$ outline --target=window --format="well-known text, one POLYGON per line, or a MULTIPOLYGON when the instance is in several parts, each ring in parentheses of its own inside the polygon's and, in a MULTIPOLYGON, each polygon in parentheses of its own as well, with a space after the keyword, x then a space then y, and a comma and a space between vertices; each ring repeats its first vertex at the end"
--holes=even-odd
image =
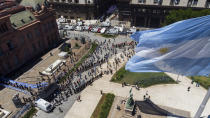
POLYGON ((162 4, 162 0, 154 0, 154 4, 162 5, 160 4, 162 4))
POLYGON ((0 33, 4 33, 4 32, 8 31, 8 27, 7 27, 6 23, 4 23, 0 25, 0 33))
POLYGON ((32 44, 33 50, 35 53, 36 49, 36 45, 34 44, 32 44))
POLYGON ((49 21, 47 24, 47 29, 50 30, 51 30, 51 23, 49 21))
POLYGON ((25 47, 24 56, 24 61, 26 61, 29 57, 30 56, 27 49, 25 47))
POLYGON ((3 63, 3 69, 4 67, 5 71, 8 71, 9 67, 8 68, 9 64, 3 63))
POLYGON ((193 2, 193 6, 197 6, 198 0, 194 0, 193 2))
POLYGON ((139 3, 146 3, 146 0, 138 0, 139 3))
POLYGON ((188 2, 188 6, 190 7, 194 6, 197 6, 198 0, 189 0, 188 2))
POLYGON ((3 54, 3 51, 0 47, 0 56, 4 55, 3 54))
POLYGON ((42 45, 40 40, 38 43, 39 48, 42 48, 42 45))
POLYGON ((206 3, 206 8, 209 8, 210 6, 210 0, 207 0, 206 3))
POLYGON ((14 64, 18 65, 19 61, 18 57, 15 55, 14 58, 14 64))
POLYGON ((14 48, 13 44, 9 41, 8 43, 7 41, 7 45, 10 51, 14 49, 14 48))
POLYGON ((174 0, 174 2, 177 6, 179 4, 180 0, 174 0))
POLYGON ((27 34, 27 38, 30 39, 32 39, 33 38, 31 32, 28 32, 27 34))
POLYGON ((20 38, 20 43, 21 45, 24 44, 25 40, 24 41, 25 38, 23 34, 20 38))
POLYGON ((158 3, 158 0, 154 0, 154 3, 158 3))
POLYGON ((43 30, 44 32, 48 32, 48 31, 47 27, 48 28, 47 24, 44 24, 43 26, 43 30))
POLYGON ((79 0, 75 0, 75 3, 79 3, 79 0))
POLYGON ((171 0, 170 5, 178 5, 180 1, 181 0, 171 0))
POLYGON ((40 37, 40 33, 41 35, 39 28, 36 28, 35 31, 36 37, 40 37))

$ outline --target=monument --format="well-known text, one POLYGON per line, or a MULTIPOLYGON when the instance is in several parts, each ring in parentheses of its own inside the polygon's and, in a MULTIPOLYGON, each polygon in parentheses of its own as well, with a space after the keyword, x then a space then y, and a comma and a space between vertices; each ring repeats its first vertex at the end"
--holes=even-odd
POLYGON ((134 109, 135 103, 134 98, 133 100, 132 87, 129 92, 130 95, 126 102, 125 107, 125 113, 129 113, 128 114, 132 115, 134 109))

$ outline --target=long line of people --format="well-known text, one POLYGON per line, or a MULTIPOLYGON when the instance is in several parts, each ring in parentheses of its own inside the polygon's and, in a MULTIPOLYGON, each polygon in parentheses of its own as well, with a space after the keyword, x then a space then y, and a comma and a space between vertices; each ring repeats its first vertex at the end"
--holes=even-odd
MULTIPOLYGON (((100 78, 105 74, 113 74, 113 72, 120 63, 127 57, 127 58, 133 55, 134 51, 129 49, 134 48, 134 43, 129 42, 129 43, 126 41, 122 43, 117 43, 116 44, 115 39, 111 39, 103 41, 98 41, 98 47, 93 53, 93 54, 88 57, 74 72, 70 74, 66 80, 61 83, 57 84, 59 85, 59 89, 54 92, 49 98, 50 98, 51 102, 54 106, 58 106, 62 104, 62 102, 64 102, 69 99, 67 98, 82 91, 86 86, 91 85, 92 85, 94 81, 100 78), (118 53, 120 50, 122 53, 119 57, 115 56, 114 62, 110 63, 109 59, 118 53), (103 63, 107 63, 107 67, 106 68, 102 68, 102 64, 105 64, 103 63)), ((38 94, 35 92, 36 93, 31 95, 33 96, 28 98, 23 98, 24 102, 31 102, 37 98, 38 98, 38 94)), ((78 101, 82 101, 79 95, 78 100, 78 101)), ((67 71, 65 74, 67 75, 67 71)))
MULTIPOLYGON (((74 94, 77 94, 87 86, 90 85, 92 85, 93 81, 101 77, 105 74, 113 74, 113 72, 119 64, 121 61, 120 57, 121 58, 124 59, 125 57, 129 57, 133 55, 135 51, 131 50, 127 51, 126 50, 133 46, 131 43, 124 42, 122 47, 126 48, 124 50, 119 48, 120 47, 115 46, 115 48, 111 47, 113 46, 110 40, 106 40, 103 42, 99 42, 99 48, 91 55, 77 68, 75 72, 68 76, 70 77, 60 85, 59 90, 60 91, 58 95, 56 94, 52 97, 56 98, 51 102, 56 106, 61 105, 63 100, 64 101, 69 97, 74 94), (115 57, 115 61, 112 63, 109 62, 109 57, 113 56, 113 55, 118 53, 116 52, 121 50, 124 53, 119 57, 115 57), (103 63, 107 63, 107 67, 106 69, 102 69, 102 67, 101 67, 103 63)), ((81 100, 80 96, 79 95, 78 99, 81 100)))

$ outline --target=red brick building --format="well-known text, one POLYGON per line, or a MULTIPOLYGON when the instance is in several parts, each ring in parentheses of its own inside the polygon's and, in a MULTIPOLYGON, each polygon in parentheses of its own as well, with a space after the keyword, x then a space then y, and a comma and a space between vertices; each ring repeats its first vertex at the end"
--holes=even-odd
POLYGON ((18 3, 12 0, 0 0, 0 76, 6 75, 18 69, 24 64, 34 58, 40 55, 40 54, 53 47, 60 42, 59 37, 55 16, 55 12, 48 3, 44 0, 23 0, 18 3))

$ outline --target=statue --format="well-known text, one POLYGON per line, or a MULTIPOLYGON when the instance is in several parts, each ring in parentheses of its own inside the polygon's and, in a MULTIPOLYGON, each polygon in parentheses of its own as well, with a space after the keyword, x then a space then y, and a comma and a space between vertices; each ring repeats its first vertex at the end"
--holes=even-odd
POLYGON ((130 96, 128 99, 127 104, 128 102, 128 105, 132 106, 134 103, 132 91, 132 87, 129 92, 130 96))
POLYGON ((134 110, 135 102, 133 98, 132 89, 132 87, 129 92, 129 96, 130 95, 126 102, 125 107, 125 112, 130 113, 128 114, 132 114, 133 110, 134 110))

